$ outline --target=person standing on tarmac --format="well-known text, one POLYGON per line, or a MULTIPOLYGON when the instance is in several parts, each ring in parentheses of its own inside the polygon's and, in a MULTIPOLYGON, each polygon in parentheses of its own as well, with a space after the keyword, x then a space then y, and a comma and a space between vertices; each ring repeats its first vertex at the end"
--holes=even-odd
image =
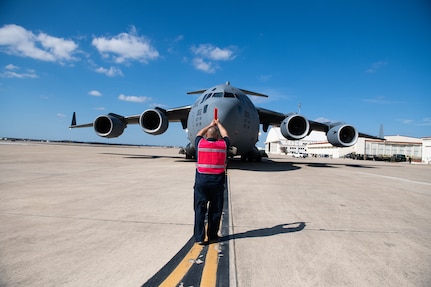
POLYGON ((208 222, 207 235, 209 243, 219 240, 218 234, 223 207, 224 199, 225 173, 227 157, 227 153, 230 143, 227 131, 217 118, 212 121, 209 125, 201 129, 198 133, 195 140, 195 146, 197 150, 197 162, 194 189, 194 210, 195 214, 194 229, 194 238, 196 243, 201 244, 206 244, 205 239, 205 217, 207 214, 208 222))

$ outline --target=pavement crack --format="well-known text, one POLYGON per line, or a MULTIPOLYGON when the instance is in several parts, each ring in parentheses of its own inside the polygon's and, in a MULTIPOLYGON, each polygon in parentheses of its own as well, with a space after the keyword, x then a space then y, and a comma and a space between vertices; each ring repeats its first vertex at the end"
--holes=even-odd
POLYGON ((334 229, 316 228, 307 228, 306 231, 313 231, 332 232, 336 232, 355 233, 360 233, 379 234, 400 234, 403 232, 393 231, 384 231, 366 230, 362 230, 344 229, 334 229))
POLYGON ((137 221, 139 220, 120 220, 110 219, 94 218, 84 217, 64 216, 44 215, 38 214, 34 214, 14 213, 2 212, 0 215, 16 216, 31 217, 49 218, 64 219, 82 220, 97 221, 108 222, 125 223, 146 224, 167 225, 186 226, 190 226, 193 224, 187 223, 164 222, 137 221))

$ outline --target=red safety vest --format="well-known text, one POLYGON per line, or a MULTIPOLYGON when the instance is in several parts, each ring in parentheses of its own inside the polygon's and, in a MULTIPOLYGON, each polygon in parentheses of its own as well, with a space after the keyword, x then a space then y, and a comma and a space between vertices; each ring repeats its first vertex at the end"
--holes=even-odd
POLYGON ((227 148, 225 140, 209 141, 204 138, 199 141, 198 148, 198 154, 197 169, 199 173, 210 174, 221 174, 225 172, 226 156, 226 150, 227 148))

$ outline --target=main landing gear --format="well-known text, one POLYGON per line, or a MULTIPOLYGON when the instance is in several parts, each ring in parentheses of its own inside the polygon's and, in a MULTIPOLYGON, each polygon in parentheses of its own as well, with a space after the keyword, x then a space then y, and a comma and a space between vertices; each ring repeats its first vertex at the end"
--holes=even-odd
POLYGON ((241 155, 241 161, 246 162, 244 161, 253 162, 261 162, 263 157, 268 157, 268 156, 264 150, 259 150, 255 147, 252 151, 244 155, 241 155))

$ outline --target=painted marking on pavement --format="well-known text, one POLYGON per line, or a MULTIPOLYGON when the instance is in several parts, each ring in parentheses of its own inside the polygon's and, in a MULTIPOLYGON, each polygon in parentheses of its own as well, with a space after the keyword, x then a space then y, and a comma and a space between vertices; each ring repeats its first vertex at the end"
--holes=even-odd
POLYGON ((190 251, 186 255, 180 263, 173 271, 159 286, 164 287, 166 287, 177 286, 178 284, 187 273, 195 262, 197 261, 200 254, 204 247, 205 246, 197 245, 199 244, 194 244, 190 251))
POLYGON ((206 245, 200 245, 195 243, 192 236, 189 240, 179 252, 163 267, 155 275, 142 285, 142 287, 149 287, 160 286, 164 287, 185 286, 199 286, 204 287, 229 286, 229 246, 228 242, 229 238, 228 233, 229 229, 228 192, 228 182, 226 177, 226 184, 224 194, 224 200, 223 213, 220 230, 223 236, 220 241, 206 245))

